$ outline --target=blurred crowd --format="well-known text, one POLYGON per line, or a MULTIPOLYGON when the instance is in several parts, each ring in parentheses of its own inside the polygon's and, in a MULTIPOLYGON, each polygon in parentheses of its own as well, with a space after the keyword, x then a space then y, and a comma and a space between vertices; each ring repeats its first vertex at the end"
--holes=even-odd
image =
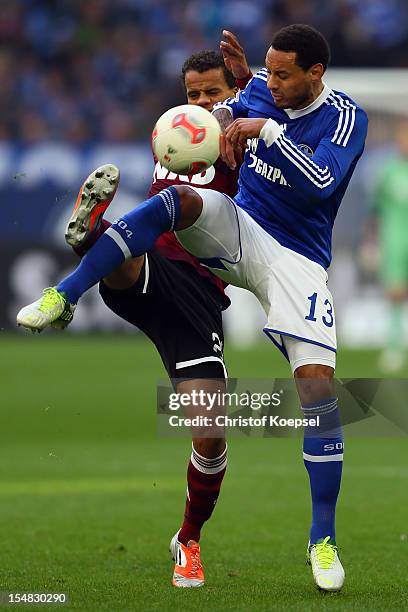
POLYGON ((252 66, 261 64, 272 34, 284 24, 304 22, 319 28, 332 44, 333 66, 371 66, 408 67, 408 6, 406 0, 259 0, 46 0, 1 0, 0 8, 0 140, 16 140, 24 144, 50 139, 68 141, 81 145, 97 141, 127 142, 146 137, 150 133, 155 120, 163 110, 183 101, 183 92, 179 77, 180 67, 187 56, 198 50, 218 47, 221 30, 226 28, 238 34, 252 66))

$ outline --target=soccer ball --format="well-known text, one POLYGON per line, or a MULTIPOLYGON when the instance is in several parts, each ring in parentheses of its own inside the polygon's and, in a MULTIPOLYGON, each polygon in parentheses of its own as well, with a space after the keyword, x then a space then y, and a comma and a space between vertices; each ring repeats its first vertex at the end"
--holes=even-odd
POLYGON ((186 104, 175 107, 165 112, 158 120, 152 134, 152 145, 154 153, 161 165, 176 174, 191 175, 199 173, 212 166, 219 156, 219 139, 221 130, 218 122, 210 112, 199 106, 186 104))

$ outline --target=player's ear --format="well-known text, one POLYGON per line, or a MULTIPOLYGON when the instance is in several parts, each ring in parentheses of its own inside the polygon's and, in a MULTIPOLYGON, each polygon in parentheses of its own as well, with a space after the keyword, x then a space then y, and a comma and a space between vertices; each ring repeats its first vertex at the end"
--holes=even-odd
POLYGON ((309 69, 309 72, 312 78, 312 80, 317 81, 321 79, 322 78, 325 71, 323 64, 319 63, 314 65, 309 69))

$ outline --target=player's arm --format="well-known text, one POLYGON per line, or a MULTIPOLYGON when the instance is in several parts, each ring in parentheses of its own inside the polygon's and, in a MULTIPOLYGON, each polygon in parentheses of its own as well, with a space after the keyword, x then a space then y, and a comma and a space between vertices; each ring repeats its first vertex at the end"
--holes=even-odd
POLYGON ((232 169, 236 168, 235 156, 236 152, 242 151, 248 138, 258 138, 263 127, 266 123, 267 119, 250 118, 242 119, 235 119, 231 111, 224 106, 219 108, 214 108, 213 112, 220 124, 222 132, 220 139, 220 156, 225 163, 232 169))
POLYGON ((212 113, 216 118, 220 124, 222 133, 220 139, 220 156, 227 164, 231 169, 235 169, 236 165, 234 150, 238 150, 240 143, 243 139, 239 142, 233 142, 226 137, 230 128, 234 123, 236 118, 247 117, 248 111, 248 100, 252 83, 251 80, 245 90, 237 92, 236 96, 229 98, 222 102, 215 104, 212 113))
POLYGON ((220 141, 220 156, 222 160, 226 162, 229 167, 233 170, 236 168, 236 157, 234 149, 231 145, 226 139, 225 134, 226 130, 234 121, 232 116, 228 109, 224 108, 217 109, 213 109, 213 113, 219 123, 221 128, 220 141))
POLYGON ((302 193, 317 200, 323 200, 331 196, 348 172, 356 157, 362 153, 367 132, 368 119, 365 113, 360 109, 351 109, 344 123, 342 116, 336 117, 328 124, 325 135, 320 142, 312 157, 308 157, 295 142, 286 136, 282 126, 269 119, 260 132, 260 136, 265 142, 268 148, 274 146, 274 165, 279 165, 285 177, 291 186, 302 193))

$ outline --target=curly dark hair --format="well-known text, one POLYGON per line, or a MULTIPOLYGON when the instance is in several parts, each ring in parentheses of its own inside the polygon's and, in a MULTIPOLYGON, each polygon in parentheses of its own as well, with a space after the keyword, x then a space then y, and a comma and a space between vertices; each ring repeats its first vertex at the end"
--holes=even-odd
POLYGON ((235 79, 231 72, 225 67, 224 60, 222 54, 211 50, 204 50, 196 53, 187 58, 182 67, 181 79, 184 85, 185 81, 185 76, 188 71, 196 71, 200 73, 206 72, 208 70, 222 68, 224 73, 225 80, 229 87, 233 88, 237 85, 235 79))
POLYGON ((324 36, 316 29, 305 24, 294 24, 285 27, 280 30, 274 35, 271 46, 276 50, 286 52, 296 52, 296 64, 306 72, 312 66, 319 63, 323 64, 325 71, 330 61, 330 48, 328 43, 324 36))

